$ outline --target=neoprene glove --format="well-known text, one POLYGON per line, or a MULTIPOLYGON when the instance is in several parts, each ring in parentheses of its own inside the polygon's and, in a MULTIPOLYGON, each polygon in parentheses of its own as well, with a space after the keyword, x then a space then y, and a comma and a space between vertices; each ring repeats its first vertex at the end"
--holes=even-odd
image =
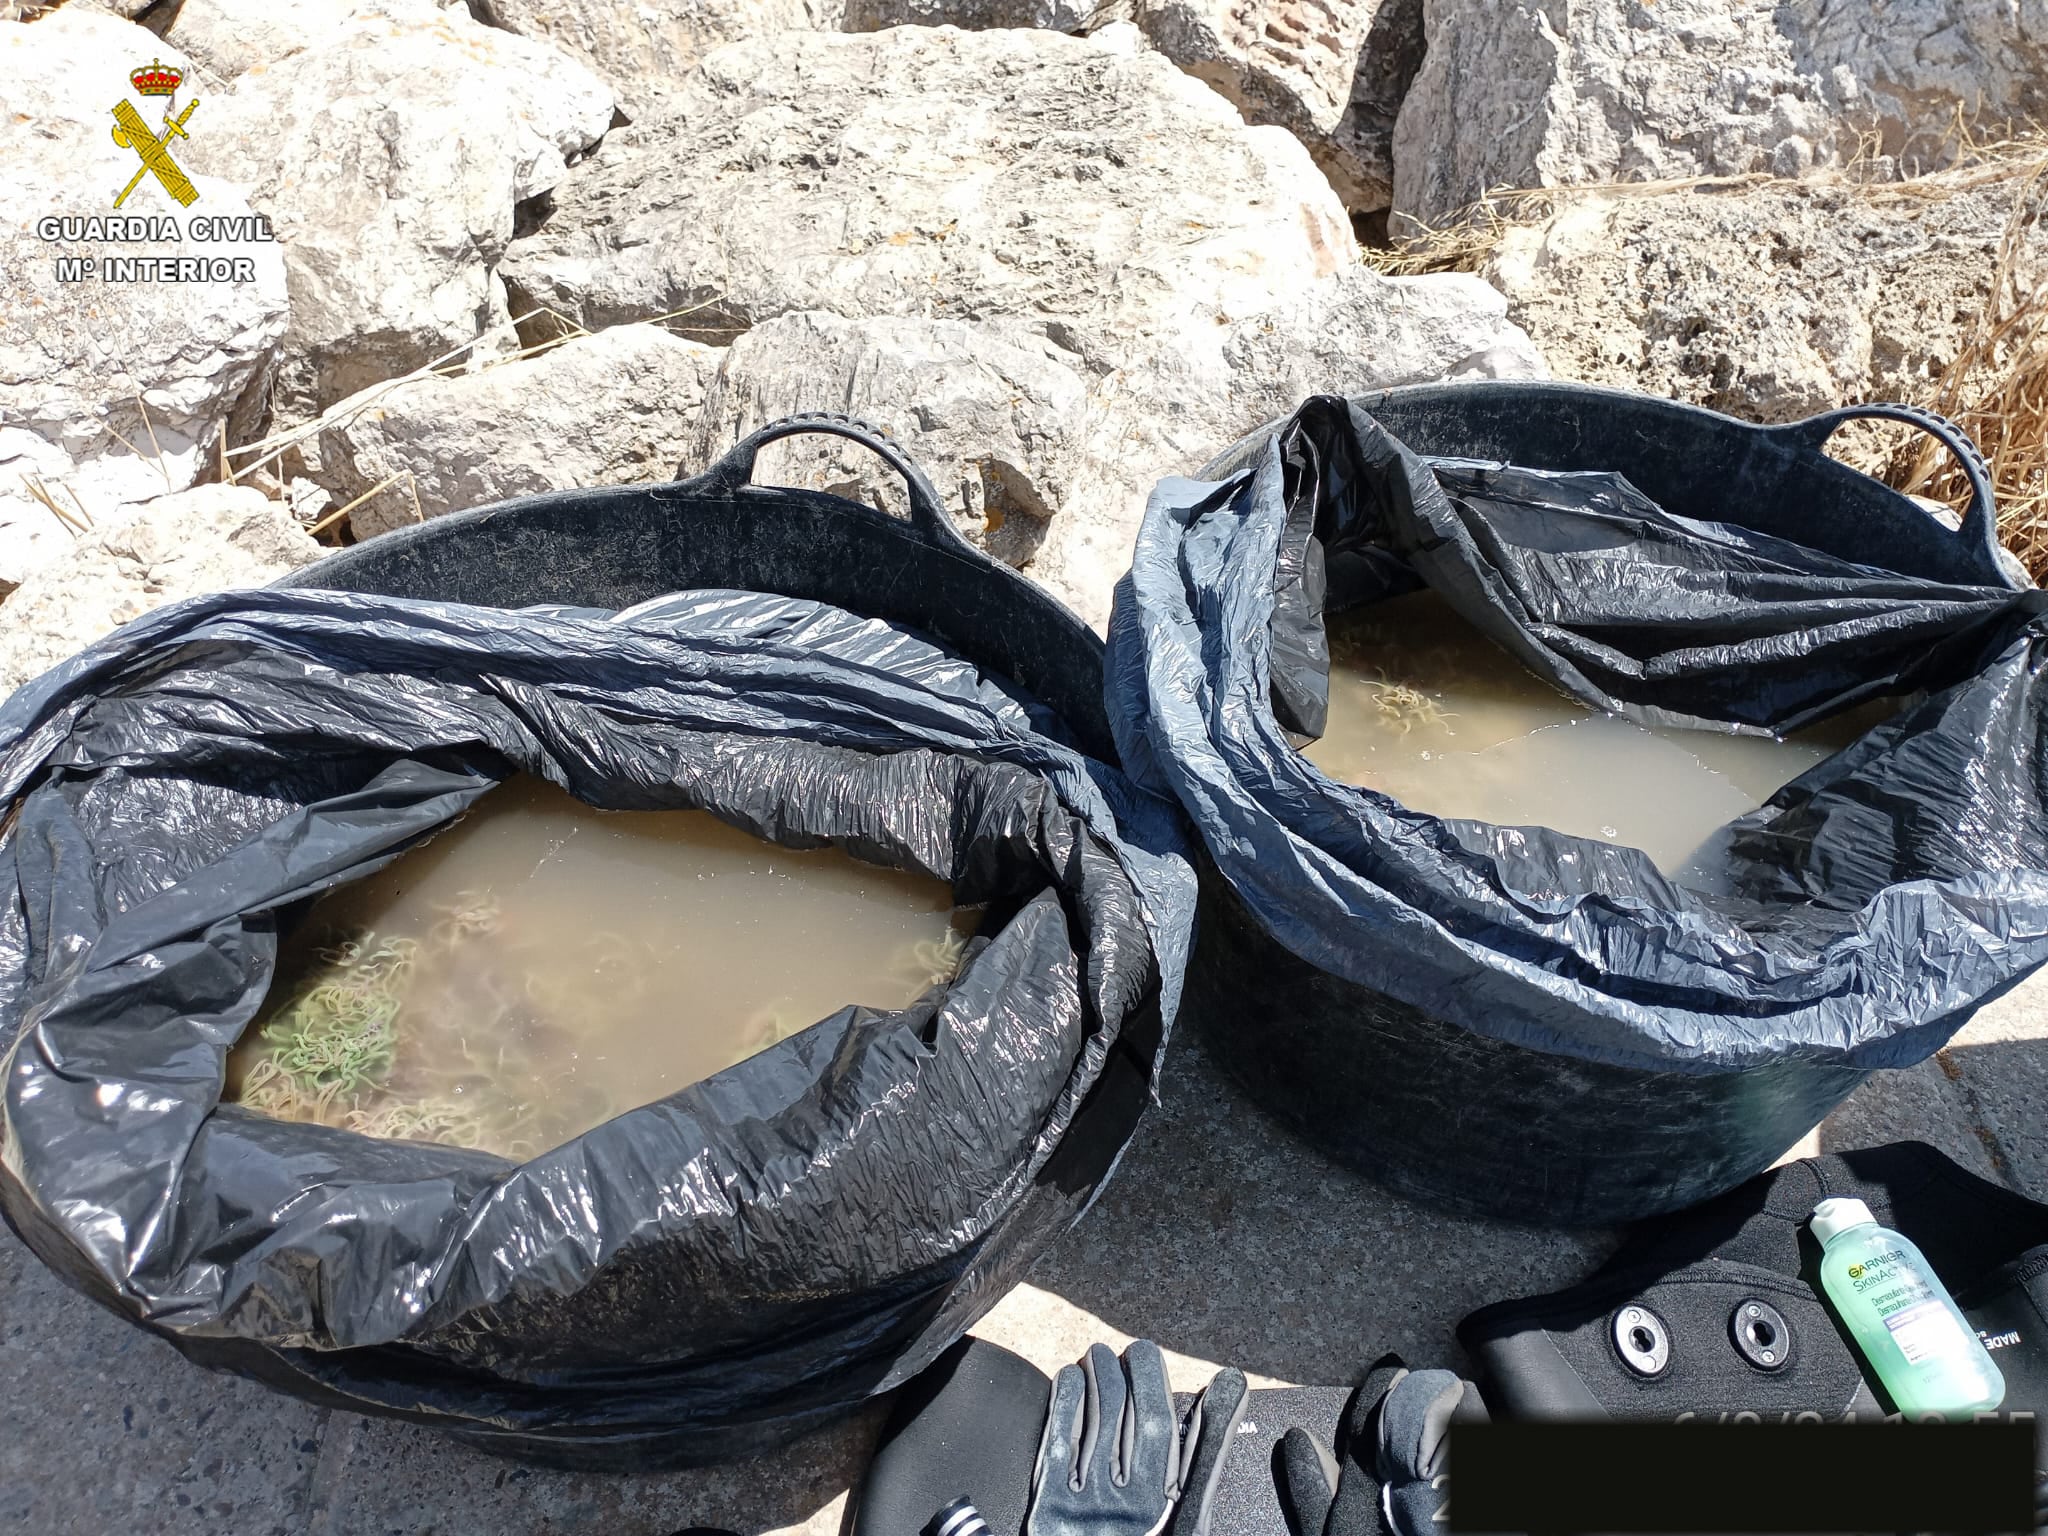
POLYGON ((1450 1425, 1487 1418, 1476 1388, 1447 1370, 1409 1371, 1391 1354, 1376 1362, 1345 1415, 1335 1456, 1301 1428, 1290 1429, 1281 1443, 1282 1500, 1293 1536, 1433 1536, 1441 1530, 1448 1494, 1445 1453, 1450 1425))
POLYGON ((1382 1482, 1381 1507, 1394 1536, 1429 1536, 1442 1527, 1449 1496, 1446 1457, 1449 1430, 1454 1423, 1484 1421, 1488 1416, 1475 1386, 1445 1369, 1412 1372, 1394 1384, 1382 1404, 1377 1428, 1376 1453, 1382 1482))
POLYGON ((1210 1503, 1247 1397, 1243 1374, 1231 1368, 1219 1373, 1182 1421, 1175 1410, 1162 1355, 1155 1344, 1142 1340, 1133 1342, 1120 1358, 1101 1343, 1091 1347, 1080 1365, 1063 1367, 1055 1377, 1037 1463, 1026 1536, 1163 1536, 1206 1536, 1210 1503))

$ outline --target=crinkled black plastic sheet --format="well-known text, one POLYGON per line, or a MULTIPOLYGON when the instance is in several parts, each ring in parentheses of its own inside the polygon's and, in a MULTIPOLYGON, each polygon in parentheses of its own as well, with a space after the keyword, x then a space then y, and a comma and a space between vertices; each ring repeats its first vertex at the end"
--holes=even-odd
POLYGON ((1347 401, 1317 398, 1263 445, 1234 456, 1222 481, 1166 480, 1154 491, 1112 620, 1107 687, 1120 753, 1136 781, 1180 799, 1222 873, 1271 935, 1316 967, 1479 1033, 1554 1053, 1648 1070, 1725 1071, 1787 1056, 1863 1067, 1908 1065, 1937 1049, 1971 1011, 2048 959, 2048 766, 2043 749, 2044 593, 1945 585, 1843 561, 1741 527, 1672 517, 1615 477, 1416 457, 1347 401), (1640 851, 1539 829, 1432 817, 1322 775, 1292 745, 1322 731, 1329 665, 1321 613, 1428 586, 1537 673, 1589 704, 1649 723, 1787 732, 1879 695, 1925 696, 1731 825, 1698 889, 1666 878, 1640 851))
POLYGON ((1093 1198, 1136 1124, 1177 998, 1194 898, 1173 812, 1041 731, 1043 708, 913 635, 819 605, 746 593, 690 593, 613 616, 480 609, 306 589, 204 598, 152 614, 18 692, 0 710, 0 804, 18 803, 0 851, 0 1035, 6 1055, 0 1208, 42 1257, 85 1291, 199 1358, 337 1406, 407 1415, 544 1457, 598 1451, 623 1463, 711 1459, 771 1445, 908 1377, 956 1338, 1093 1198), (456 817, 513 769, 538 773, 605 808, 699 807, 787 846, 832 841, 867 859, 944 878, 993 915, 957 980, 895 1015, 850 1007, 716 1077, 624 1115, 530 1162, 271 1119, 220 1103, 225 1055, 261 1003, 275 960, 277 913, 394 858, 456 817))

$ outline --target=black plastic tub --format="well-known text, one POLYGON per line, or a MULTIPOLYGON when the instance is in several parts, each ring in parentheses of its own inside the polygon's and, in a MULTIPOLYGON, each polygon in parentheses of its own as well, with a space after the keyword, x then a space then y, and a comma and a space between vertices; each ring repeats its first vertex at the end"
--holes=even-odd
MULTIPOLYGON (((542 494, 444 516, 326 556, 276 584, 514 609, 545 603, 618 610, 664 594, 703 588, 739 589, 823 602, 921 632, 989 673, 1000 674, 1058 714, 1081 753, 1115 763, 1102 695, 1103 643, 1080 620, 1033 583, 980 552, 955 529, 923 473, 881 432, 843 417, 807 416, 780 421, 746 438, 703 475, 670 483, 542 494), (779 438, 814 432, 842 436, 872 449, 903 475, 909 487, 910 520, 829 493, 749 484, 758 449, 779 438)), ((742 1421, 731 1430, 623 1435, 581 1426, 571 1410, 541 1432, 436 1425, 478 1448, 555 1465, 603 1471, 700 1464, 753 1453, 845 1412, 784 1413, 771 1432, 742 1421)), ((206 1364, 230 1368, 309 1400, 357 1409, 391 1399, 415 1366, 404 1345, 341 1353, 348 1358, 288 1353, 229 1339, 179 1346, 206 1364)), ((1047 1176, 1076 1213, 1109 1175, 1150 1098, 1145 1051, 1112 1051, 1057 1151, 1047 1176)), ((480 1379, 477 1400, 485 1401, 494 1383, 480 1379)))
MULTIPOLYGON (((1769 1165, 1852 1092, 1868 1071, 1790 1057, 1745 1071, 1645 1072, 1484 1037, 1312 965, 1275 940, 1243 904, 1205 851, 1198 851, 1203 885, 1183 1015, 1207 1049, 1254 1099, 1333 1157, 1402 1193, 1449 1210, 1554 1225, 1609 1225, 1684 1207, 1733 1187, 1769 1165)), ((1699 408, 1613 390, 1554 383, 1501 382, 1411 387, 1353 399, 1406 445, 1422 455, 1504 461, 1541 469, 1617 471, 1674 514, 1747 524, 1845 557, 1936 580, 2018 587, 1998 556, 1989 477, 1969 440, 1944 419, 1904 406, 1853 407, 1787 426, 1757 427, 1699 408), (1821 449, 1838 425, 1861 416, 1906 420, 1934 434, 1964 462, 1978 493, 1958 532, 1904 496, 1826 456, 1821 449)), ((1197 473, 1204 480, 1233 473, 1271 433, 1261 428, 1197 473)))

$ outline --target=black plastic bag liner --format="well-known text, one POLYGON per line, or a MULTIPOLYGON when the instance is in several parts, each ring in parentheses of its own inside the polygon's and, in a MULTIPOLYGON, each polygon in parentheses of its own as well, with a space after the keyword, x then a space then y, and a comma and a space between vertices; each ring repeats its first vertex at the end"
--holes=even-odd
POLYGON ((2048 770, 2043 753, 2043 593, 1930 580, 1834 556, 1746 526, 1741 505, 1717 523, 1670 515, 1616 476, 1417 456, 1354 403, 1319 397, 1215 480, 1164 480, 1154 492, 1111 626, 1108 691, 1121 753, 1134 777, 1181 800, 1209 855, 1189 1011, 1238 1076, 1337 1153, 1417 1195, 1531 1219, 1601 1222, 1676 1207, 1731 1185, 1770 1161, 1874 1068, 1911 1065, 1940 1046, 1974 1009, 2048 959, 2048 770), (1425 583, 1528 667, 1582 701, 1648 723, 1785 732, 1881 694, 1926 694, 1729 828, 1712 879, 1696 890, 1666 877, 1639 851, 1535 828, 1436 818, 1323 776, 1289 742, 1321 731, 1328 666, 1322 612, 1400 594, 1425 583))
POLYGON ((1026 700, 895 627, 778 596, 700 590, 614 617, 496 609, 314 590, 265 590, 198 599, 147 616, 16 693, 0 713, 0 1000, 5 1057, 0 1209, 38 1255, 80 1289, 188 1354, 329 1405, 451 1428, 488 1447, 590 1465, 704 1461, 770 1447, 904 1380, 940 1354, 1087 1205, 1133 1129, 1176 1002, 1194 893, 1171 810, 1033 728, 1026 700), (264 999, 281 927, 301 900, 374 870, 446 825, 514 769, 543 775, 602 808, 695 807, 789 847, 835 842, 863 858, 936 876, 991 912, 958 979, 895 1015, 849 1007, 739 1065, 516 1167, 493 1155, 270 1119, 221 1102, 224 1056, 264 999))

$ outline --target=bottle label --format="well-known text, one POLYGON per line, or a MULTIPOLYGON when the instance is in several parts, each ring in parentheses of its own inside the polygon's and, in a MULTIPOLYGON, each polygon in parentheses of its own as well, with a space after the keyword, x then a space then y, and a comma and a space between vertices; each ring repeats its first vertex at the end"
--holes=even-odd
POLYGON ((1910 1365, 1953 1352, 1967 1345, 1962 1330, 1949 1310, 1938 1300, 1929 1300, 1897 1310, 1883 1319, 1895 1342, 1910 1365))
POLYGON ((1931 1298, 1934 1293, 1923 1277, 1907 1262, 1904 1252, 1896 1248, 1879 1252, 1847 1267, 1846 1276, 1854 1293, 1880 1318, 1889 1321, 1892 1315, 1912 1308, 1931 1298))

